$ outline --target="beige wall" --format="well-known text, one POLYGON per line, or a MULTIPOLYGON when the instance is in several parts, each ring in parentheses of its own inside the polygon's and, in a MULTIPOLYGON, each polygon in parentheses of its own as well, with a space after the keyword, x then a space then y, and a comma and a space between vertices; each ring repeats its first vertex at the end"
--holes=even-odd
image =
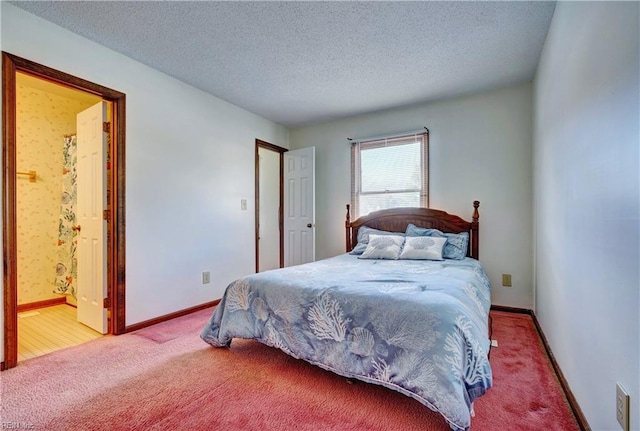
POLYGON ((640 104, 640 4, 636 2, 558 2, 537 69, 534 91, 534 165, 535 251, 535 312, 556 359, 591 428, 595 430, 621 430, 616 419, 616 384, 621 383, 631 398, 630 429, 640 431, 640 271, 640 104))
POLYGON ((418 130, 427 125, 430 131, 429 163, 430 167, 430 207, 471 218, 473 200, 480 200, 480 258, 492 282, 492 304, 526 308, 533 308, 532 269, 532 190, 531 175, 532 87, 529 83, 469 96, 378 112, 295 129, 290 132, 291 149, 316 146, 316 258, 325 258, 344 252, 344 228, 345 204, 350 202, 350 145, 347 137, 358 138, 418 130), (512 274, 513 287, 501 287, 501 273, 512 274))
POLYGON ((260 208, 259 233, 259 271, 263 271, 280 268, 280 240, 279 217, 280 191, 280 154, 275 151, 259 147, 260 179, 259 210, 260 208))
POLYGON ((101 100, 95 96, 78 100, 76 91, 68 89, 19 74, 16 91, 17 117, 17 171, 22 172, 33 170, 37 173, 36 183, 30 182, 27 176, 19 175, 17 182, 17 239, 18 259, 17 263, 18 291, 18 305, 55 298, 61 296, 53 293, 53 284, 55 276, 57 237, 60 206, 63 135, 74 133, 76 128, 76 114, 101 100))
MULTIPOLYGON (((255 188, 255 138, 260 139, 285 148, 289 148, 289 132, 287 128, 242 109, 28 13, 7 2, 0 1, 1 19, 0 48, 4 51, 126 94, 126 326, 192 307, 221 298, 228 283, 255 271, 255 206, 253 197, 255 188), (202 284, 203 271, 210 271, 212 283, 202 284), (247 199, 247 210, 242 210, 242 199, 247 199)), ((4 356, 2 335, 0 341, 0 360, 4 356)), ((5 317, 0 306, 0 327, 5 317)))

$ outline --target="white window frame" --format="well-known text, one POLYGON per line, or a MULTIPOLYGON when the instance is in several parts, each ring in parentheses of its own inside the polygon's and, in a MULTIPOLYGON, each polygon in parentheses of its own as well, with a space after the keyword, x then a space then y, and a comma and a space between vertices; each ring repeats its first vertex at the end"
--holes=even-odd
POLYGON ((355 219, 366 214, 360 214, 360 196, 375 195, 392 194, 412 192, 419 192, 420 201, 419 206, 429 208, 429 133, 426 127, 424 131, 400 134, 383 137, 371 138, 353 141, 351 147, 351 213, 355 219), (393 190, 388 189, 377 191, 363 192, 361 188, 361 155, 362 151, 378 148, 412 144, 417 141, 421 143, 421 187, 417 189, 393 190))

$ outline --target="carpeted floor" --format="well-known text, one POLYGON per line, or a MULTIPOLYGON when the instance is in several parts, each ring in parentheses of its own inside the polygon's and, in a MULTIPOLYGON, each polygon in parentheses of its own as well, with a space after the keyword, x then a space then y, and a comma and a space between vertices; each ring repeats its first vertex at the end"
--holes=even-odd
POLYGON ((527 315, 492 311, 493 323, 493 339, 498 340, 498 347, 491 350, 491 359, 493 378, 493 388, 476 402, 476 416, 472 422, 472 430, 506 430, 533 431, 547 430, 568 431, 580 429, 546 354, 531 317, 527 315), (497 424, 507 424, 501 429, 497 424))
MULTIPOLYGON (((212 348, 199 339, 199 333, 212 311, 205 310, 123 336, 105 338, 20 363, 16 368, 0 373, 1 421, 16 429, 57 430, 321 430, 408 430, 445 431, 450 429, 441 417, 411 398, 379 386, 358 382, 354 384, 343 378, 256 342, 234 339, 231 349, 212 348)), ((493 312, 493 336, 500 344, 490 353, 495 386, 476 403, 471 430, 487 431, 511 429, 572 431, 579 429, 545 354, 530 317, 526 315, 493 312)))

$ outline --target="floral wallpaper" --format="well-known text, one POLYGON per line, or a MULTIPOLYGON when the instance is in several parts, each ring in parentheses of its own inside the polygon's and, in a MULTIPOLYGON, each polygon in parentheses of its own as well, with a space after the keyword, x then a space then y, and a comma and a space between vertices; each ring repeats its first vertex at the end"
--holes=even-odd
POLYGON ((28 176, 18 175, 17 180, 17 250, 18 304, 25 304, 59 297, 61 295, 53 293, 55 289, 59 224, 60 219, 63 163, 63 149, 66 135, 74 134, 76 130, 76 114, 99 101, 78 100, 74 95, 74 91, 50 83, 32 85, 33 78, 22 79, 22 75, 18 74, 16 90, 17 124, 17 172, 37 171, 36 183, 30 182, 28 176))
POLYGON ((75 134, 64 138, 62 165, 62 183, 58 233, 55 287, 53 292, 70 295, 77 300, 77 257, 76 253, 78 232, 75 227, 77 226, 76 210, 77 200, 77 139, 75 134))

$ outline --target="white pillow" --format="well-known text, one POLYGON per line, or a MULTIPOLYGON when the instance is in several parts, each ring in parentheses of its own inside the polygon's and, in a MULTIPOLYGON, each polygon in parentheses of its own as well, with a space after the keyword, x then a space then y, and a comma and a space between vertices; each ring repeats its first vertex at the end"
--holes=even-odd
POLYGON ((443 249, 447 239, 446 237, 411 236, 406 238, 402 252, 399 259, 439 260, 443 260, 443 249))
POLYGON ((380 235, 370 234, 368 243, 366 249, 360 257, 362 259, 397 259, 400 255, 405 238, 399 235, 380 235))

